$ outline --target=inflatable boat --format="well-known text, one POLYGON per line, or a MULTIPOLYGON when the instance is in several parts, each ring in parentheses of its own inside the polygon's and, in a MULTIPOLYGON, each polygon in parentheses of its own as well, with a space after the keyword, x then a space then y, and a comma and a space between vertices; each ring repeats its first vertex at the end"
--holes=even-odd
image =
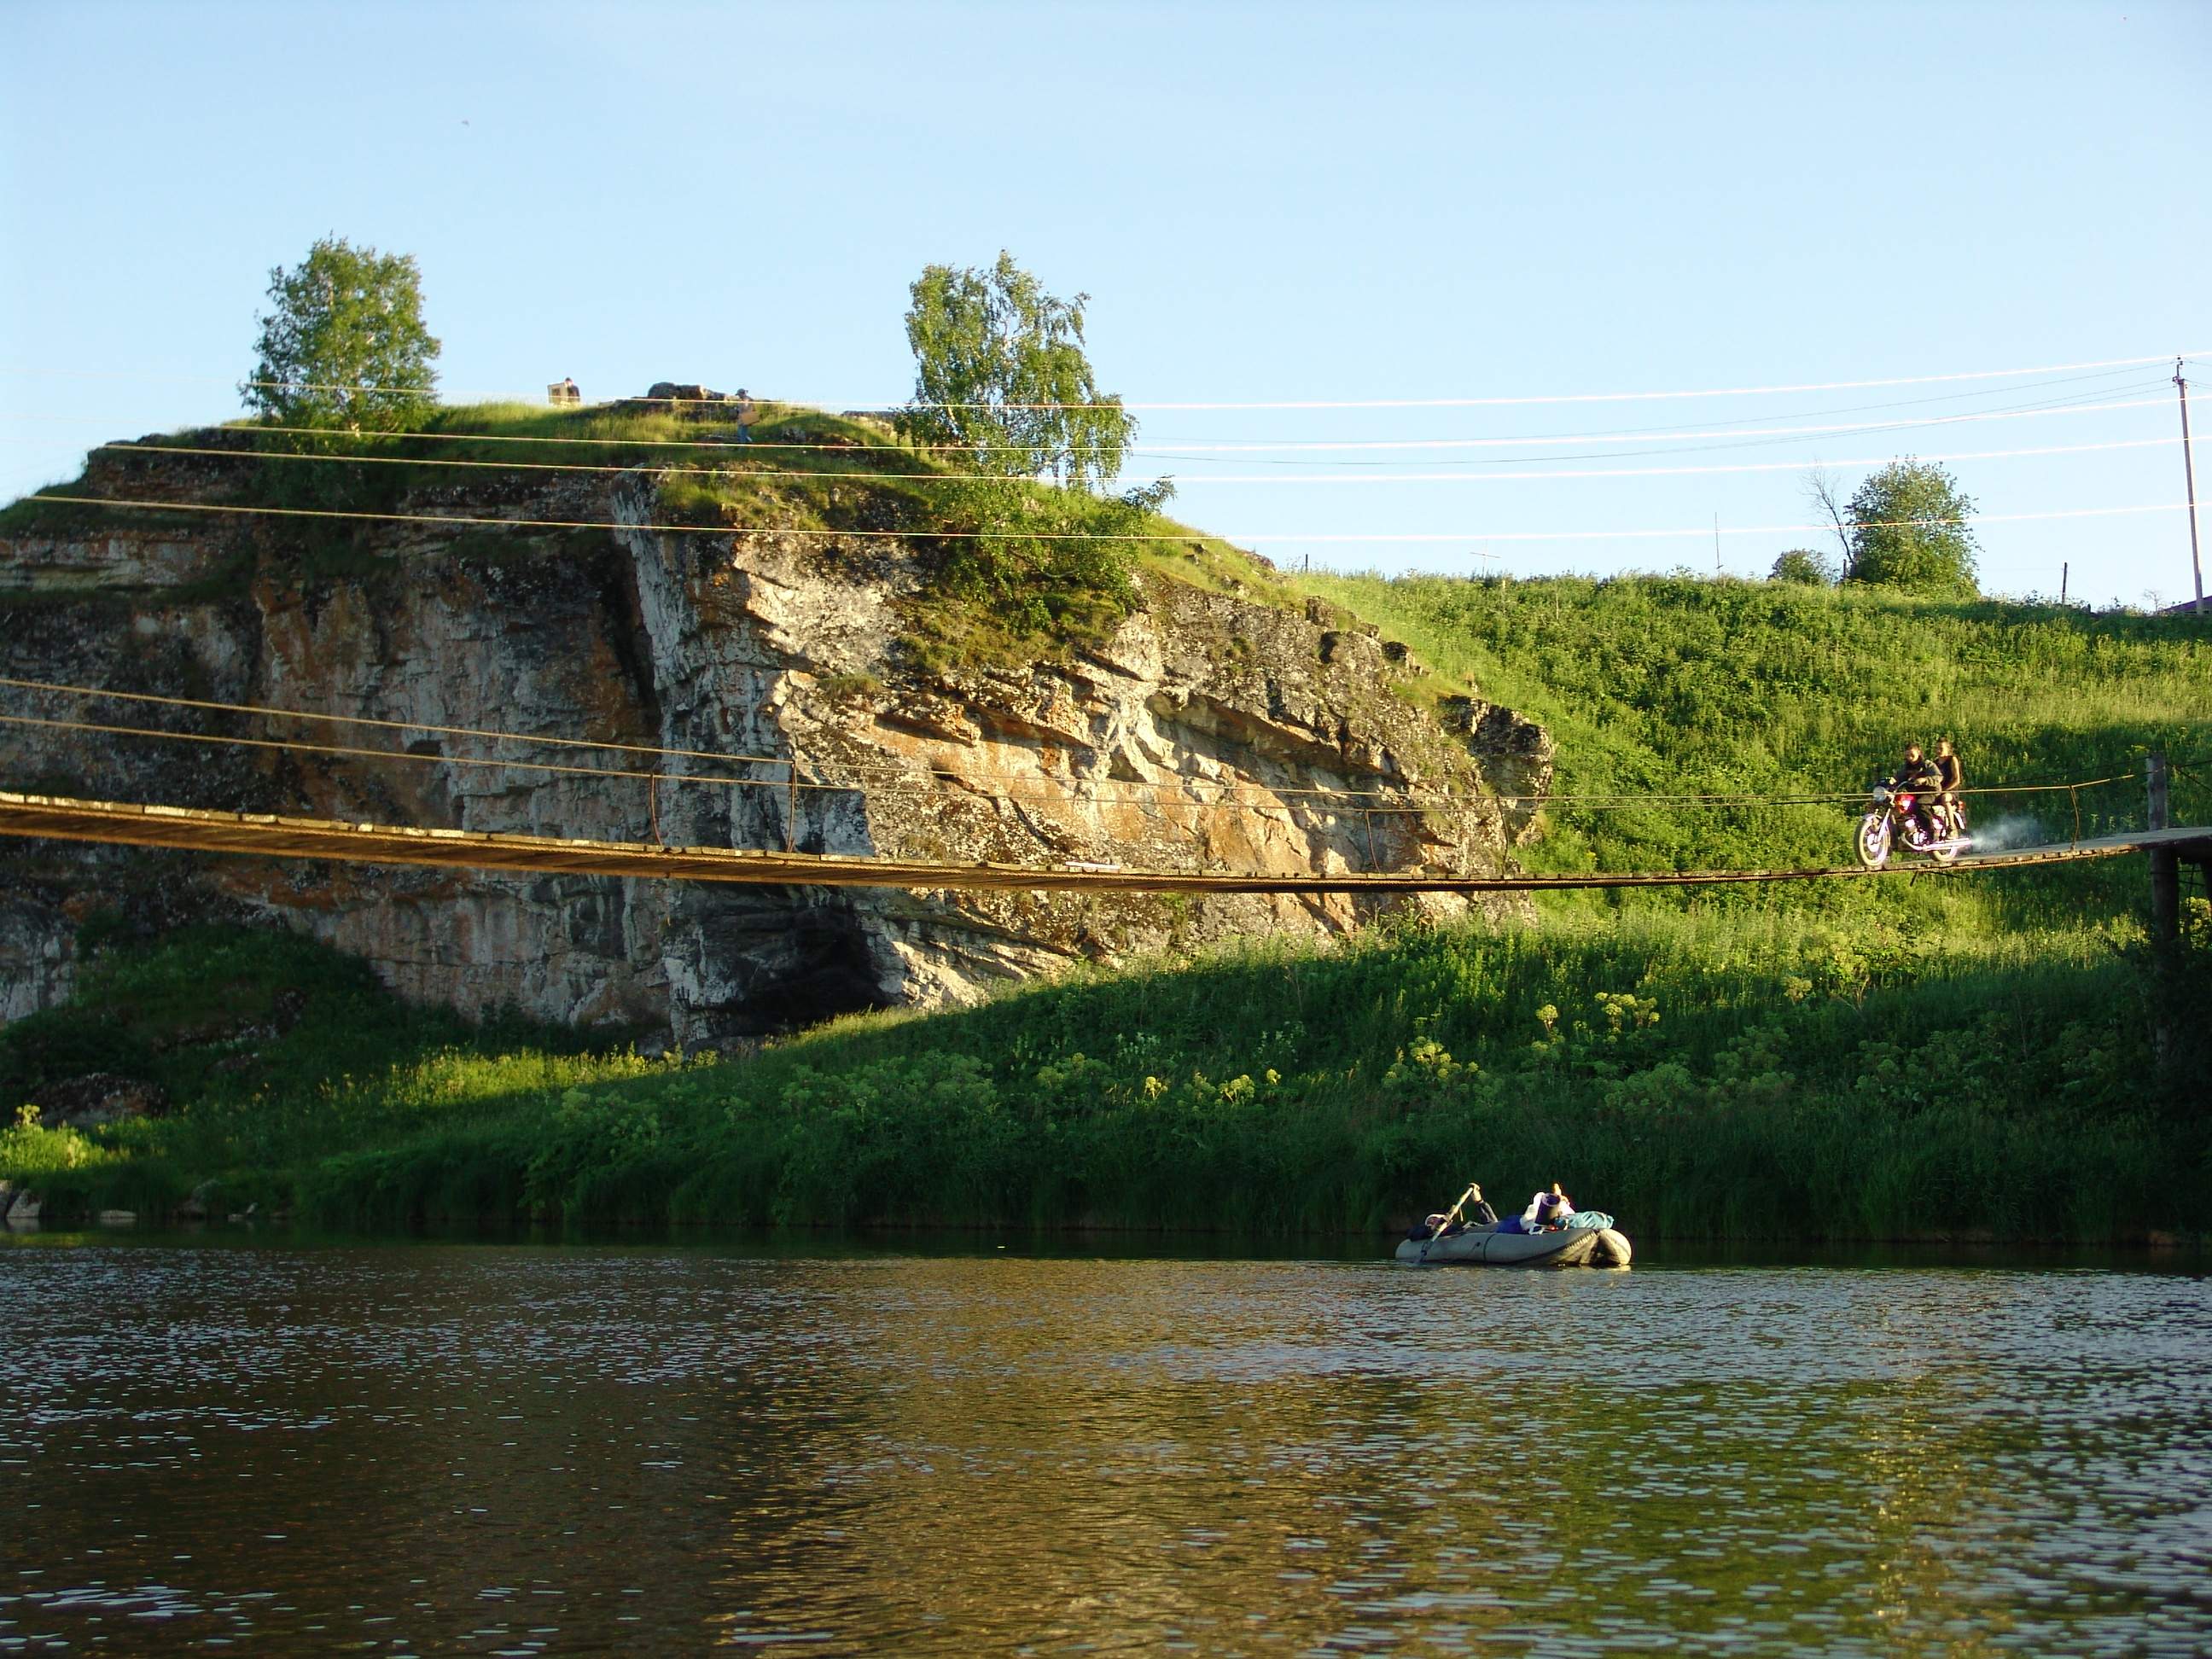
POLYGON ((1495 1224, 1453 1231, 1431 1238, 1407 1237, 1397 1245, 1396 1260, 1408 1265, 1486 1265, 1559 1267, 1627 1267, 1632 1259, 1630 1240, 1613 1226, 1567 1226, 1540 1231, 1502 1231, 1495 1224))

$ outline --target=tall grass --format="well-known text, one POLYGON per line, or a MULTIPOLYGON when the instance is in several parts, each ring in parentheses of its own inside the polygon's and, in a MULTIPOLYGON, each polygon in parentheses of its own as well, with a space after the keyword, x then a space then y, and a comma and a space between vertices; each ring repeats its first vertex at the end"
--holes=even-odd
MULTIPOLYGON (((2141 826, 2145 809, 2143 756, 2160 748, 2185 764, 2172 789, 2176 821, 2212 823, 2212 625, 2204 621, 1996 601, 1923 600, 1872 589, 1678 577, 1561 578, 1533 580, 1313 576, 1304 584, 1416 647, 1442 672, 1545 724, 1559 745, 1555 794, 1850 795, 1894 764, 1908 738, 1957 738, 1975 787, 2116 779, 2079 792, 1980 798, 1976 823, 2025 840, 2071 836, 2078 804, 2082 834, 2141 826)), ((1544 870, 1793 866, 1849 861, 1850 800, 1823 806, 1559 805, 1527 861, 1544 870)), ((2104 915, 2139 903, 2140 870, 2124 865, 1946 887, 1948 927, 2034 925, 2089 908, 2104 915)), ((1814 889, 1743 890, 1656 902, 1877 912, 1894 901, 1873 884, 1844 883, 1814 889)))
POLYGON ((519 1213, 606 1222, 915 1223, 1299 1230, 1378 1227, 1473 1178, 1509 1194, 1553 1178, 1640 1228, 1678 1236, 1882 1237, 1947 1234, 2107 1238, 2212 1224, 2204 1123, 2157 1086, 2142 1048, 2145 983, 2125 929, 2086 930, 1956 949, 1880 926, 1802 934, 1760 915, 1595 917, 1542 930, 1455 929, 1374 938, 1331 952, 1256 944, 1189 964, 1089 974, 954 1013, 846 1019, 744 1060, 538 1091, 489 1112, 323 1161, 303 1174, 305 1200, 324 1219, 360 1224, 519 1213))
MULTIPOLYGON (((1881 1237, 1962 1232, 2092 1239, 2212 1227, 2206 1124, 2178 1089, 2163 1094, 2142 1045, 2148 992, 2138 936, 2125 924, 1952 941, 1875 922, 1803 929, 1784 915, 1653 913, 1572 917, 1541 928, 1382 933, 1329 950, 1258 941, 1185 963, 1144 963, 1012 991, 972 1010, 846 1018, 743 1060, 680 1065, 519 1027, 483 1029, 396 1004, 354 963, 296 939, 213 933, 103 954, 76 1004, 0 1033, 11 1092, 81 1064, 96 1021, 172 1092, 172 1115, 85 1134, 27 1123, 0 1133, 0 1176, 42 1186, 52 1216, 112 1204, 160 1211, 210 1182, 215 1206, 300 1202, 322 1220, 362 1226, 529 1216, 580 1222, 930 1223, 1296 1231, 1375 1228, 1474 1178, 1507 1195, 1555 1178, 1641 1231, 1680 1236, 1881 1237)), ((2212 990, 2199 946, 2176 998, 2212 990)))
POLYGON ((33 1117, 0 1137, 0 1177, 33 1181, 47 1190, 53 1213, 105 1205, 163 1209, 210 1181, 232 1200, 283 1202, 298 1170, 336 1149, 411 1133, 582 1080, 637 1075, 650 1068, 617 1035, 569 1032, 509 1016, 478 1022, 401 1003, 380 985, 366 964, 294 935, 232 927, 179 929, 154 943, 93 949, 70 1002, 0 1029, 0 1109, 14 1114, 51 1085, 97 1073, 150 1082, 171 1109, 83 1134, 33 1117), (97 1155, 64 1158, 71 1135, 97 1155))
MULTIPOLYGON (((1736 1237, 1899 1237, 1962 1231, 2090 1238, 2212 1227, 2212 1154, 2185 1080, 2203 1072, 2204 945, 2150 974, 2136 922, 2142 872, 2129 861, 2055 872, 1550 903, 1542 928, 1386 933, 1328 951, 1259 942, 1203 958, 1091 972, 934 1017, 863 1017, 724 1064, 648 1062, 603 1038, 404 1008, 360 965, 285 937, 207 929, 97 956, 72 1004, 0 1032, 0 1107, 92 1070, 156 1081, 173 1109, 87 1136, 31 1121, 0 1132, 0 1174, 48 1187, 51 1213, 114 1201, 159 1209, 201 1185, 358 1224, 528 1214, 589 1221, 949 1222, 1305 1229, 1378 1226, 1474 1177, 1505 1194, 1555 1178, 1644 1231, 1736 1237), (2161 1066, 2145 1054, 2155 999, 2176 1037, 2161 1066)), ((2124 775, 2081 795, 2084 832, 2140 820, 2139 761, 2154 746, 2180 758, 2176 815, 2212 817, 2212 631, 2200 622, 1668 578, 1527 582, 1316 578, 1304 585, 1417 647, 1436 671, 1412 695, 1435 696, 1457 681, 1547 724, 1559 744, 1559 793, 1850 793, 1914 736, 1956 735, 1978 785, 2124 775)), ((772 410, 761 424, 840 438, 825 480, 775 480, 777 451, 717 450, 713 475, 663 478, 663 508, 691 522, 750 522, 766 502, 795 525, 945 527, 956 489, 889 475, 934 466, 865 422, 772 410)), ((1564 799, 1525 858, 1537 868, 1745 867, 1834 863, 1847 853, 1850 804, 1614 811, 1564 799)), ((950 665, 1060 648, 1118 605, 1094 569, 1052 562, 945 582, 914 600, 908 641, 923 661, 950 665), (1045 621, 1006 619, 1006 584, 1034 587, 1045 621)), ((441 429, 477 441, 402 453, 516 459, 498 437, 587 436, 610 465, 660 467, 673 454, 647 441, 700 430, 673 414, 498 408, 446 411, 441 429)), ((1163 519, 1127 557, 1163 574, 1290 604, 1297 589, 1163 519)), ((438 469, 357 467, 327 486, 386 500, 452 476, 438 469)), ((483 556, 534 557, 548 544, 499 534, 483 556)), ((2012 811, 2070 832, 2054 796, 2012 811)), ((1113 506, 1066 502, 1056 534, 1113 506)))

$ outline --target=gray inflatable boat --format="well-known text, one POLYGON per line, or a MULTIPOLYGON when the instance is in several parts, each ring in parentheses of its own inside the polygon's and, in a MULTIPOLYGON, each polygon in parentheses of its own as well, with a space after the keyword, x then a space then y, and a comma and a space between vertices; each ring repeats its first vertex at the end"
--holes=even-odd
POLYGON ((1559 1228, 1538 1232, 1502 1232, 1492 1225, 1471 1228, 1427 1239, 1407 1238, 1397 1246, 1396 1260, 1408 1265, 1488 1265, 1528 1267, 1627 1267, 1632 1254, 1629 1239, 1614 1227, 1559 1228))

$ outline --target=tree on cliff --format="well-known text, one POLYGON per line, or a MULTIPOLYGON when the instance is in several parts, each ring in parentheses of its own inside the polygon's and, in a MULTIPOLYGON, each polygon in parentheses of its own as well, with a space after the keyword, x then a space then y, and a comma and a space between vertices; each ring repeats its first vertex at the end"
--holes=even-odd
POLYGON ((1843 579, 1848 581, 1942 596, 1976 596, 1976 543, 1967 522, 1975 512, 1975 501, 1961 494, 1948 472, 1941 465, 1907 458, 1890 464, 1864 481, 1849 503, 1850 557, 1843 579))
POLYGON ((905 328, 918 365, 914 400, 898 418, 901 430, 909 440, 955 451, 964 467, 1011 477, 1051 476, 1062 484, 1091 489, 1115 477, 1137 426, 1115 397, 1102 397, 1084 349, 1084 312, 1089 295, 1056 299, 1004 251, 990 270, 930 264, 912 285, 905 328))
POLYGON ((441 346, 422 324, 420 270, 412 255, 384 255, 332 236, 316 240, 299 266, 273 269, 267 296, 272 309, 261 319, 253 376, 240 388, 248 404, 282 424, 360 430, 390 430, 415 424, 434 406, 434 360, 441 346))

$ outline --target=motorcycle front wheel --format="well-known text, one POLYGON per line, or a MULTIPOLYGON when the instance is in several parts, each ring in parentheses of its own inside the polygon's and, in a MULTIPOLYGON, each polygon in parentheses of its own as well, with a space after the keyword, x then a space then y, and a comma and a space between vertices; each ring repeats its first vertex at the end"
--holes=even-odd
POLYGON ((1864 816, 1855 841, 1857 855, 1863 866, 1869 869, 1880 869, 1886 863, 1892 845, 1892 828, 1889 815, 1884 812, 1872 812, 1864 816))

